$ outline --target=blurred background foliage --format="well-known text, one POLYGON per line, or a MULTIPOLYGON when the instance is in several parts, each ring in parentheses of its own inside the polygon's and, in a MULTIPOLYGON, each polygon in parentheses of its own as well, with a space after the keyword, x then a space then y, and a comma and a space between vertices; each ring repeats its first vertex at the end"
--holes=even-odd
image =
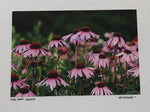
POLYGON ((51 38, 54 34, 58 34, 62 36, 66 35, 72 32, 72 29, 76 28, 80 28, 83 26, 89 26, 92 30, 94 32, 99 35, 103 38, 104 33, 107 32, 120 32, 122 33, 125 40, 128 41, 132 40, 133 38, 137 37, 137 25, 136 10, 103 10, 99 11, 17 11, 13 12, 13 17, 12 26, 13 24, 12 31, 12 35, 13 39, 12 46, 13 47, 19 44, 20 39, 27 39, 31 42, 36 41, 41 42, 42 46, 48 43, 51 39, 51 38))

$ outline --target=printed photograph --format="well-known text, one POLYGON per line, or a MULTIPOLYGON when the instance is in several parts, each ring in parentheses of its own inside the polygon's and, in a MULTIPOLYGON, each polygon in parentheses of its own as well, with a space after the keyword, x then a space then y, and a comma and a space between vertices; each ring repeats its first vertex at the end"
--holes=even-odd
POLYGON ((136 10, 78 10, 74 11, 12 11, 12 20, 11 65, 10 83, 11 97, 28 97, 61 96, 97 96, 110 95, 108 96, 117 95, 136 95, 140 94, 140 83, 139 60, 138 38, 137 25, 137 17, 136 10))

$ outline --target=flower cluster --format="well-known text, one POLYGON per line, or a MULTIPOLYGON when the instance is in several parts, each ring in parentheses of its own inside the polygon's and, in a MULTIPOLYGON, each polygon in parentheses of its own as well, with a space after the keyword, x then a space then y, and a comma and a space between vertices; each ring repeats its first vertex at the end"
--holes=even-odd
MULTIPOLYGON (((65 35, 67 36, 53 35, 53 36, 50 42, 46 42, 48 43, 43 48, 40 42, 31 42, 31 43, 27 40, 21 40, 18 46, 12 49, 12 54, 17 54, 12 58, 19 58, 21 61, 17 64, 13 64, 16 62, 12 62, 11 66, 12 70, 11 77, 11 95, 18 97, 33 97, 38 96, 61 95, 104 95, 121 94, 125 94, 131 91, 129 87, 131 82, 133 86, 134 85, 138 85, 139 75, 139 69, 138 42, 137 38, 129 42, 125 42, 124 38, 122 34, 117 32, 105 33, 104 37, 106 37, 107 41, 99 43, 98 41, 104 39, 95 33, 87 26, 84 26, 80 29, 73 29, 72 33, 65 35)), ((139 93, 139 89, 135 88, 139 93)))

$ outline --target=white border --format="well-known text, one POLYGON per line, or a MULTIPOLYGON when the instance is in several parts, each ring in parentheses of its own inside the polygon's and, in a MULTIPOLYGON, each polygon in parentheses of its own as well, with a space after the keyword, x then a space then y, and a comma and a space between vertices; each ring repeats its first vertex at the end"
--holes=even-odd
POLYGON ((34 111, 38 112, 42 111, 69 112, 81 112, 79 111, 86 112, 101 111, 106 112, 110 111, 111 112, 129 112, 133 111, 137 112, 146 111, 150 110, 149 108, 150 100, 150 75, 149 71, 150 53, 149 54, 150 48, 150 36, 149 38, 150 33, 149 28, 150 24, 149 19, 150 21, 150 11, 149 4, 150 4, 149 0, 126 0, 124 1, 118 0, 63 0, 35 0, 4 0, 6 1, 1 1, 0 8, 0 52, 1 55, 0 60, 0 66, 1 70, 0 75, 0 110, 5 112, 9 111, 22 112, 34 111), (118 96, 98 96, 100 97, 92 96, 93 97, 85 96, 75 96, 69 97, 71 96, 61 97, 40 97, 33 101, 10 101, 10 91, 8 91, 10 87, 10 61, 11 57, 10 53, 11 45, 11 35, 12 11, 28 11, 33 10, 37 11, 46 10, 80 10, 98 10, 131 9, 137 9, 138 31, 139 44, 140 58, 141 91, 141 95, 138 95, 132 99, 119 99, 118 96))

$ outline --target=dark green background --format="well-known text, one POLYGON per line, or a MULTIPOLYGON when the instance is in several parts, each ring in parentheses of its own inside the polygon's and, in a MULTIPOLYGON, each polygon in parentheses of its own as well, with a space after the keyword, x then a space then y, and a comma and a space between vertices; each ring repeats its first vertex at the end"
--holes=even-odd
POLYGON ((13 12, 13 20, 12 22, 15 27, 17 33, 19 33, 24 37, 28 39, 32 38, 26 33, 31 32, 33 32, 33 29, 35 25, 36 25, 38 21, 41 21, 41 24, 39 33, 45 38, 51 33, 49 32, 53 32, 53 34, 65 35, 73 31, 71 30, 75 28, 80 28, 83 26, 89 26, 95 33, 101 35, 99 36, 103 36, 105 32, 109 32, 111 31, 116 32, 120 32, 122 33, 125 40, 131 40, 136 37, 137 37, 137 25, 136 10, 97 10, 95 11, 17 11, 13 12))

